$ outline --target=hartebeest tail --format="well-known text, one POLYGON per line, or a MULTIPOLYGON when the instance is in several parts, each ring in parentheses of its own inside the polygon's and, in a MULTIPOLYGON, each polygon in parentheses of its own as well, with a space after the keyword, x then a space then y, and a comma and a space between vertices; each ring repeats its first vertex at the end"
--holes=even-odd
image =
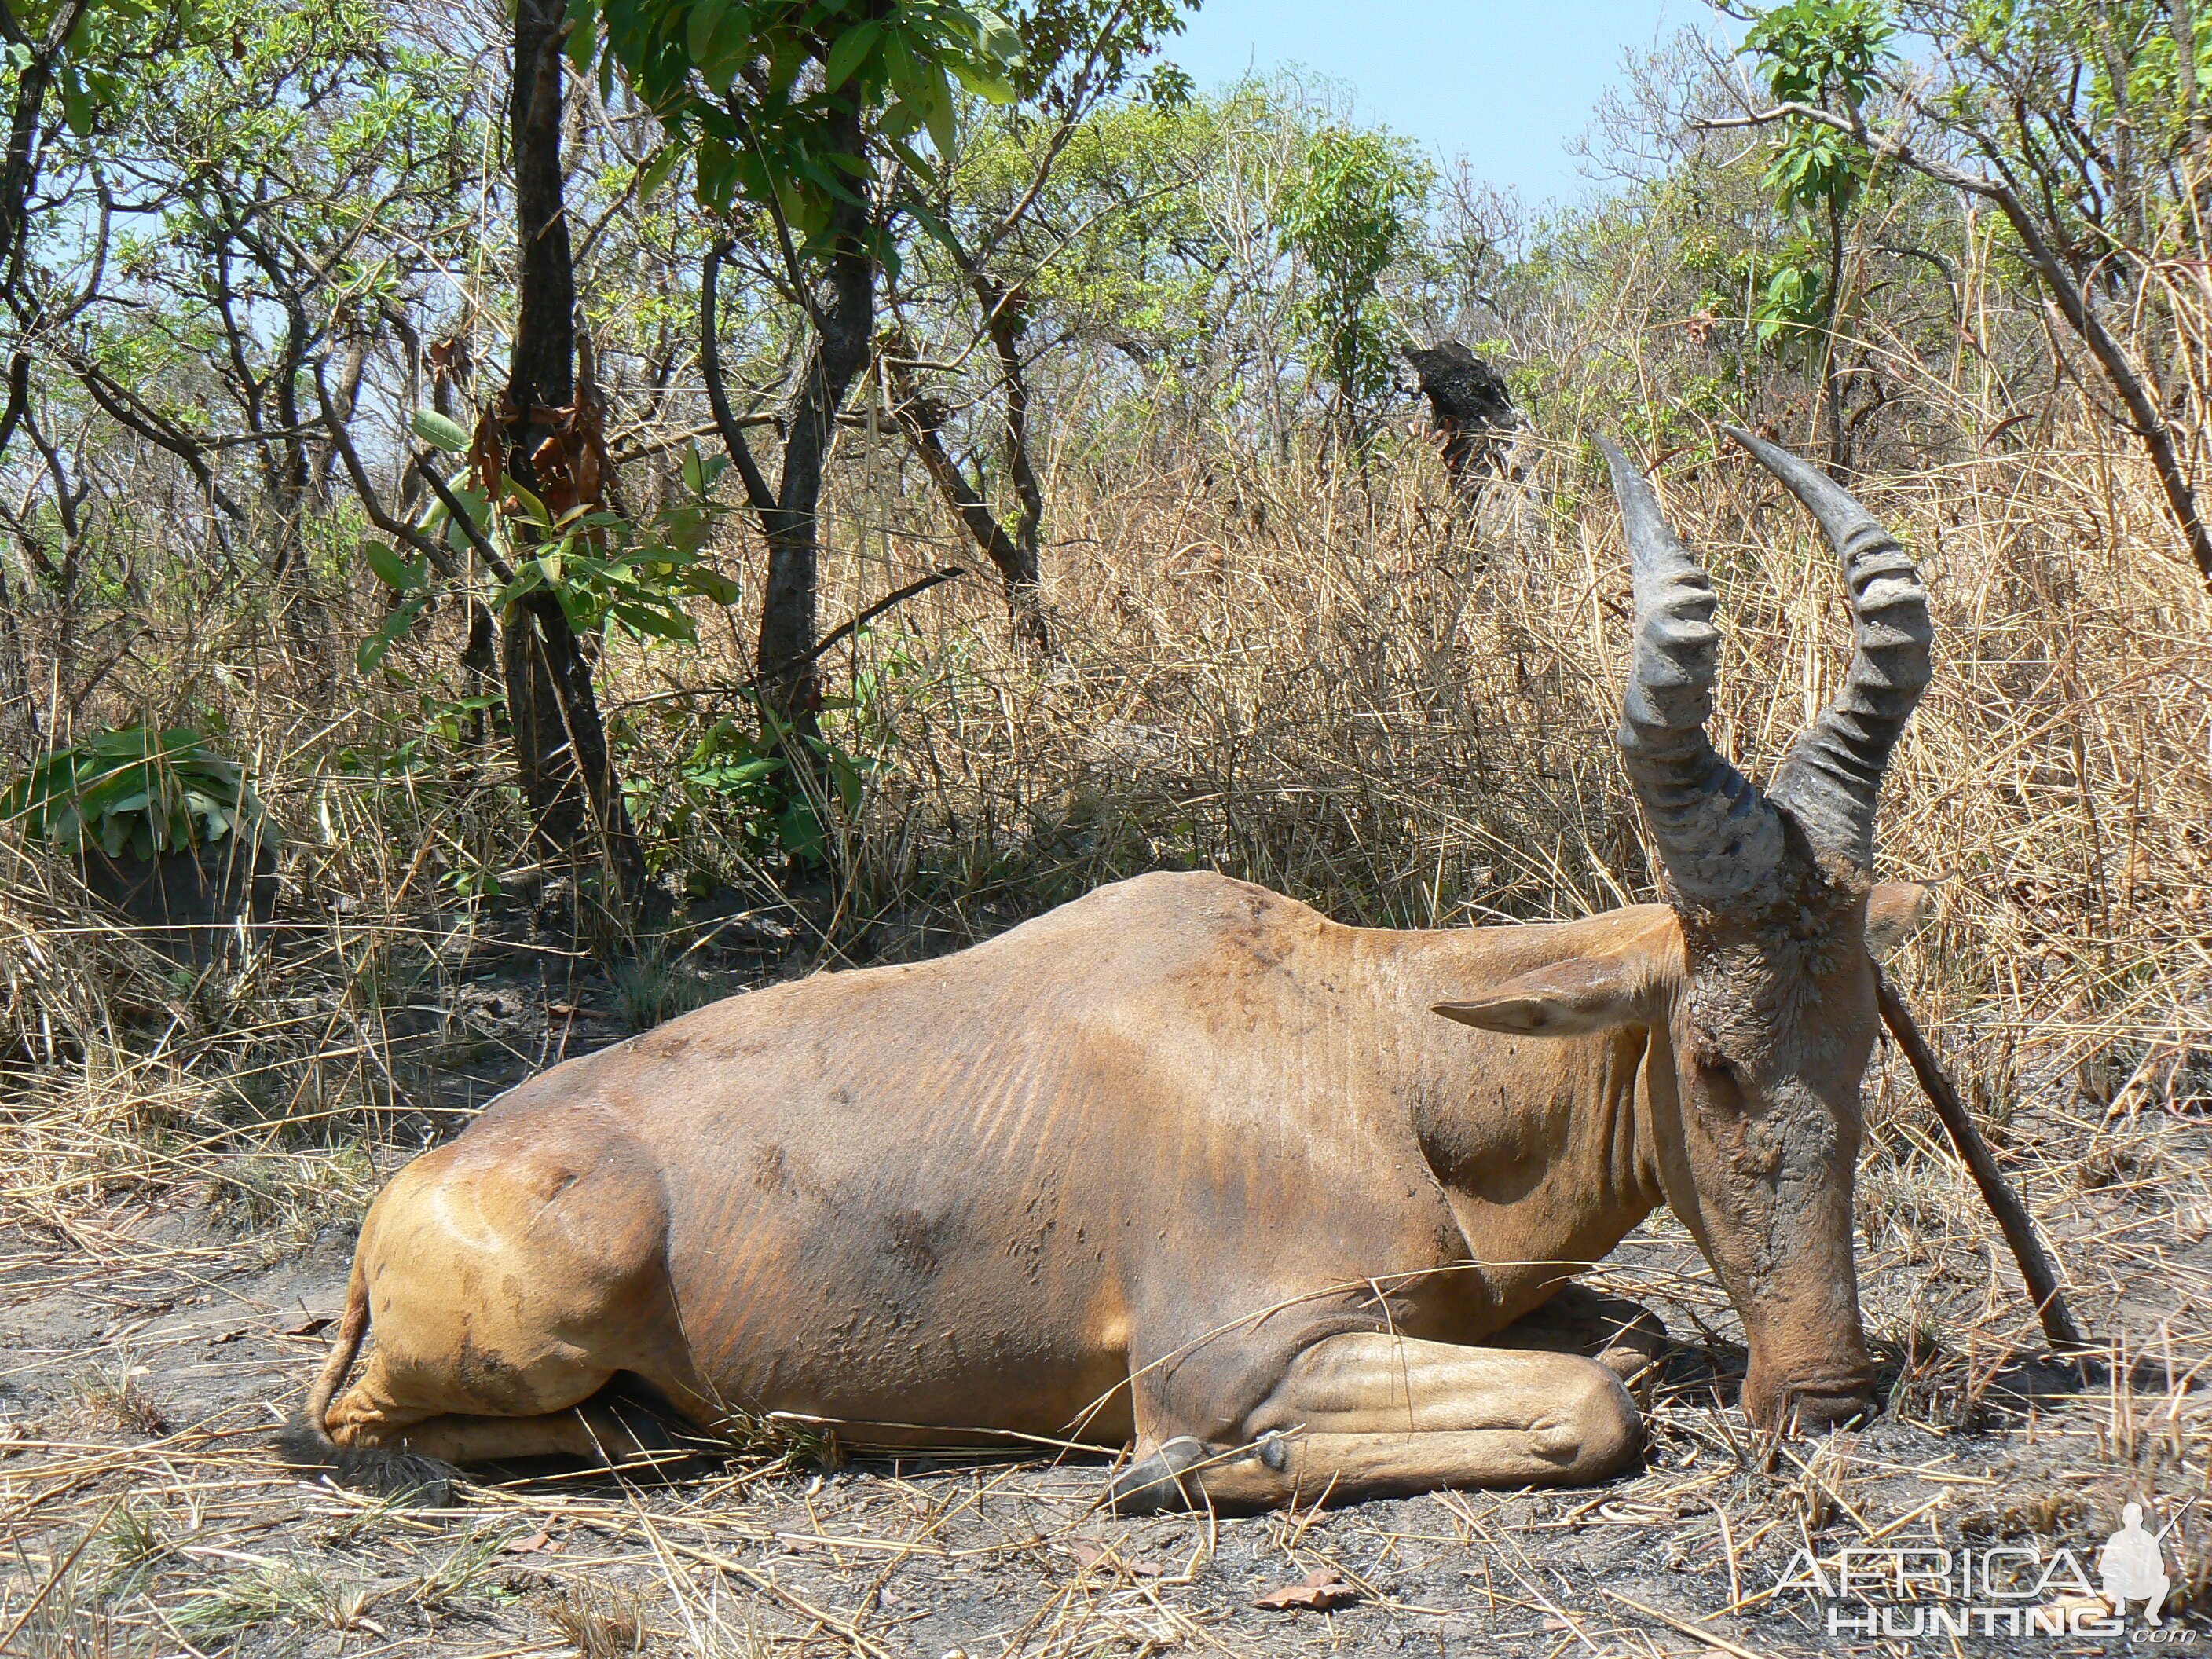
POLYGON ((330 1406, 354 1366, 369 1328, 369 1297, 364 1254, 357 1253, 349 1276, 347 1302, 333 1346, 305 1402, 279 1432, 276 1448, 289 1464, 304 1472, 329 1474, 346 1484, 389 1495, 410 1493, 434 1507, 450 1502, 452 1481, 459 1472, 451 1464, 416 1453, 403 1445, 341 1445, 330 1435, 327 1420, 330 1406))

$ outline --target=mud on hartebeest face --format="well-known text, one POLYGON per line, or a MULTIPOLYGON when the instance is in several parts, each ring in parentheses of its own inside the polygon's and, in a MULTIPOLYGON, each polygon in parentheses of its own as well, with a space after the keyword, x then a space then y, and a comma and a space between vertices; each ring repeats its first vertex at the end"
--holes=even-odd
POLYGON ((1813 1426, 1850 1419, 1873 1404, 1850 1254, 1859 1083, 1877 1018, 1869 949, 1911 918, 1919 891, 1871 884, 1872 817, 1882 768, 1929 672, 1927 606, 1910 562, 1845 493, 1800 461, 1735 434, 1814 514, 1844 560, 1857 646, 1842 693, 1759 792, 1715 752, 1704 732, 1717 657, 1711 586, 1662 523, 1650 487, 1607 445, 1632 561, 1638 617, 1620 742, 1668 878, 1671 902, 1563 923, 1422 933, 1344 928, 1288 899, 1216 876, 1151 876, 1104 889, 987 944, 932 963, 830 975, 736 998, 533 1079, 394 1178, 363 1224, 339 1340, 287 1443, 299 1461, 386 1484, 423 1480, 424 1460, 622 1455, 657 1437, 640 1399, 710 1435, 779 1413, 862 1443, 1135 1443, 1112 1494, 1125 1507, 1196 1501, 1241 1504, 1604 1477, 1635 1457, 1641 1422, 1620 1378, 1646 1365, 1662 1334, 1646 1314, 1568 1285, 1662 1202, 1684 1218, 1742 1316, 1751 1351, 1744 1404, 1757 1421, 1813 1426), (373 1323, 377 1343, 359 1381, 339 1392, 373 1323))

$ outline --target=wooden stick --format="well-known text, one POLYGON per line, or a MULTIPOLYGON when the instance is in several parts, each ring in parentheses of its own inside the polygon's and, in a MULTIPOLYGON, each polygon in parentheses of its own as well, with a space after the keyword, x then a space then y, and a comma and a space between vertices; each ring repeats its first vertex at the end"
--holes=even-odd
POLYGON ((2053 1264, 2037 1236, 2030 1213, 2003 1179, 1993 1156, 1921 1030, 1877 963, 1875 969, 1881 1012, 1997 1222, 2016 1260, 2046 1334, 2055 1349, 2072 1358, 2087 1352, 2090 1347, 2072 1319, 2063 1297, 2053 1264))

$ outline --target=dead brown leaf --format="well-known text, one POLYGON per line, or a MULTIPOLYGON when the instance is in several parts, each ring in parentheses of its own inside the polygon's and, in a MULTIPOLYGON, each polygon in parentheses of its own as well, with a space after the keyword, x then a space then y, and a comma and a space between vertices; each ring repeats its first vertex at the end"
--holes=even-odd
POLYGON ((1254 1605, 1265 1609, 1325 1611, 1360 1599, 1361 1590, 1346 1582, 1338 1570, 1331 1567, 1317 1568, 1298 1584, 1281 1586, 1256 1598, 1254 1605))

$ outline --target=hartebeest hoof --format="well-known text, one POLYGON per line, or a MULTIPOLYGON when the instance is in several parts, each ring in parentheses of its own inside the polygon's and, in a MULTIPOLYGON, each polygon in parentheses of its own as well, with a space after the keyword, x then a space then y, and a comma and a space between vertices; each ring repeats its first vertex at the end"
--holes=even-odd
POLYGON ((1275 1474, 1283 1474, 1290 1467, 1290 1441, 1282 1434, 1271 1429, 1248 1445, 1231 1448, 1209 1444, 1191 1437, 1177 1437, 1164 1442, 1153 1455, 1133 1462, 1110 1486, 1104 1503, 1115 1515, 1127 1516, 1208 1506, 1210 1500, 1203 1484, 1206 1472, 1228 1465, 1258 1466, 1275 1474))
POLYGON ((382 1498, 404 1498, 416 1507, 443 1508, 454 1503, 454 1484, 462 1479, 462 1471, 450 1462, 418 1452, 407 1445, 336 1445, 315 1429, 304 1413, 295 1415, 277 1435, 277 1449, 285 1461, 303 1475, 326 1477, 338 1484, 382 1498))
POLYGON ((1134 1462, 1109 1485, 1105 1504, 1117 1516, 1129 1516, 1196 1507, 1200 1498, 1197 1481, 1185 1482, 1183 1476, 1194 1468, 1223 1455, 1222 1449, 1211 1447, 1192 1437, 1176 1437, 1164 1443, 1152 1455, 1134 1462))
POLYGON ((1828 1430, 1862 1427, 1881 1409, 1871 1381, 1862 1376, 1791 1382, 1762 1375, 1755 1364, 1742 1388, 1741 1402, 1747 1416, 1759 1426, 1779 1425, 1786 1431, 1800 1434, 1817 1434, 1828 1430))

